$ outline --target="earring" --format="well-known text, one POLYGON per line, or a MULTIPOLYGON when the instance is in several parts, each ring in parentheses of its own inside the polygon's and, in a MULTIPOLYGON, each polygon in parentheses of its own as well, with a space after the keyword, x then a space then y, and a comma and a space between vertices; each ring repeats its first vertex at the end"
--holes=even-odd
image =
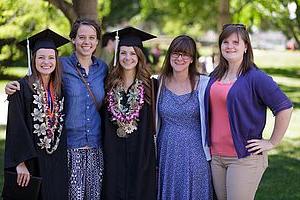
POLYGON ((247 49, 245 49, 244 52, 245 54, 247 51, 247 49))

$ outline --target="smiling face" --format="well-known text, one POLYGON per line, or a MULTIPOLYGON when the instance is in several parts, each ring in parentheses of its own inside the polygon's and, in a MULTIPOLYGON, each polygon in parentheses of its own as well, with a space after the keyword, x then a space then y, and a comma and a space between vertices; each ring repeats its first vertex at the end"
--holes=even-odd
POLYGON ((119 58, 119 62, 123 69, 128 71, 135 70, 139 60, 137 55, 133 47, 126 46, 122 46, 120 47, 119 58))
POLYGON ((36 51, 35 62, 35 66, 37 71, 43 76, 50 76, 51 73, 55 70, 56 64, 56 53, 54 49, 47 49, 41 48, 36 51))
POLYGON ((89 25, 80 25, 77 32, 76 36, 72 41, 75 46, 75 50, 78 56, 87 57, 91 57, 96 49, 98 42, 96 30, 93 26, 89 25))
POLYGON ((242 40, 241 36, 237 33, 233 33, 223 40, 221 44, 221 50, 222 56, 226 59, 230 66, 232 64, 237 65, 235 64, 240 65, 240 63, 242 63, 244 54, 247 49, 247 48, 244 41, 242 40))
POLYGON ((188 71, 189 65, 193 62, 192 57, 188 54, 181 52, 172 52, 170 55, 170 62, 171 66, 173 69, 173 71, 177 72, 188 71))

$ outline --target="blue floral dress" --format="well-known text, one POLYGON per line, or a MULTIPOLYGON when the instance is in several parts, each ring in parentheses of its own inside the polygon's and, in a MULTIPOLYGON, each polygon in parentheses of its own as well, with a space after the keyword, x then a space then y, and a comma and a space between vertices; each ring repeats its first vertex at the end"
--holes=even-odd
POLYGON ((197 96, 197 91, 182 95, 177 95, 173 93, 164 86, 162 89, 162 95, 160 95, 158 109, 161 120, 161 126, 158 138, 158 151, 159 173, 158 200, 205 200, 212 199, 212 190, 210 169, 203 150, 200 129, 200 123, 199 104, 197 96))

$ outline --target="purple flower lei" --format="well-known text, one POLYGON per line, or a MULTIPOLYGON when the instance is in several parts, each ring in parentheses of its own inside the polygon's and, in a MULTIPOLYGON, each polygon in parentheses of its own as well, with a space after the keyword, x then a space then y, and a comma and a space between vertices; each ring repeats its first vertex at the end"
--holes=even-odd
POLYGON ((137 121, 139 121, 139 113, 144 103, 144 86, 141 80, 136 79, 134 85, 130 89, 127 94, 128 98, 127 103, 130 106, 127 108, 121 104, 122 96, 122 92, 124 92, 124 88, 121 86, 111 90, 107 93, 108 105, 108 110, 112 116, 112 121, 116 121, 116 122, 119 127, 117 131, 118 136, 122 137, 126 137, 130 134, 135 130, 137 130, 137 121))

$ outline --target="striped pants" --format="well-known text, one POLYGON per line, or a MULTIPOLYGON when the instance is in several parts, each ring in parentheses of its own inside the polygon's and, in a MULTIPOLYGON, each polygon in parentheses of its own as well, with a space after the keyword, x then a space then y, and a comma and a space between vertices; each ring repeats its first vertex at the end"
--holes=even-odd
POLYGON ((103 161, 103 154, 102 149, 91 148, 87 149, 68 149, 68 167, 69 189, 69 200, 101 200, 101 193, 103 174, 103 170, 104 166, 103 161))

